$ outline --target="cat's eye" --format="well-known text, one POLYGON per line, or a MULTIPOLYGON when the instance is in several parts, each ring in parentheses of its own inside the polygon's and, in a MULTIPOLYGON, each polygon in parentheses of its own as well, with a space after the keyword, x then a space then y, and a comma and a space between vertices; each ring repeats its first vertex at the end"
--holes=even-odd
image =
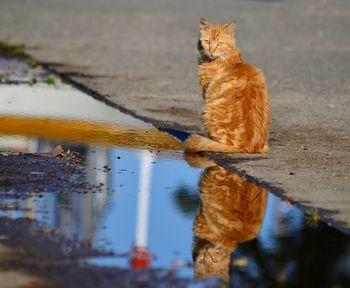
POLYGON ((209 40, 205 40, 203 41, 205 44, 209 44, 209 40))
POLYGON ((219 46, 223 45, 223 42, 218 42, 217 46, 219 46))
POLYGON ((212 260, 214 263, 218 263, 218 259, 213 257, 212 260))

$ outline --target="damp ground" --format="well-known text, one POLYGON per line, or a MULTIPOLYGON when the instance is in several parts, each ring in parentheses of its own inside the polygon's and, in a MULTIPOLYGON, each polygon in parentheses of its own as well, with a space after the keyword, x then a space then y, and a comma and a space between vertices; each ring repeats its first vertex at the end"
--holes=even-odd
MULTIPOLYGON (((82 285, 86 287, 218 287, 225 284, 217 276, 223 276, 214 269, 205 274, 206 278, 196 277, 192 248, 198 239, 198 216, 210 217, 205 211, 208 203, 201 201, 200 190, 204 185, 202 173, 224 173, 231 182, 218 185, 214 177, 208 179, 212 192, 228 186, 229 199, 238 193, 244 196, 259 191, 266 196, 259 202, 250 203, 253 208, 255 231, 246 239, 236 236, 252 223, 236 205, 210 203, 228 216, 223 220, 219 217, 208 222, 209 233, 239 241, 237 248, 232 249, 228 266, 229 283, 233 287, 350 287, 350 238, 322 221, 317 210, 301 210, 288 200, 284 201, 238 176, 202 159, 187 159, 190 164, 207 168, 193 168, 184 160, 179 141, 149 124, 135 119, 101 103, 63 83, 57 78, 48 82, 49 73, 39 70, 40 76, 17 76, 9 72, 0 87, 0 278, 7 287, 75 287, 82 285), (241 223, 241 228, 231 229, 232 223, 241 223), (39 79, 33 84, 32 78, 39 79)), ((167 131, 181 140, 186 133, 167 131)), ((6 60, 7 69, 15 69, 6 60)))

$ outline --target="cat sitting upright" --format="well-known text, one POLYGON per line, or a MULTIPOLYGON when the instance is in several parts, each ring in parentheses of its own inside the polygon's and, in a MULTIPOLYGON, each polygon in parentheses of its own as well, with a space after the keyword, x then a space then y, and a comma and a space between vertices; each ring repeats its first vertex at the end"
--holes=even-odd
POLYGON ((246 63, 242 59, 240 51, 236 46, 234 37, 236 28, 235 22, 223 25, 211 24, 202 18, 200 22, 199 57, 199 77, 205 104, 203 111, 203 123, 207 137, 193 134, 185 141, 184 148, 187 153, 194 153, 203 151, 222 152, 260 153, 268 151, 269 113, 270 115, 269 98, 265 78, 262 72, 254 66, 246 63))

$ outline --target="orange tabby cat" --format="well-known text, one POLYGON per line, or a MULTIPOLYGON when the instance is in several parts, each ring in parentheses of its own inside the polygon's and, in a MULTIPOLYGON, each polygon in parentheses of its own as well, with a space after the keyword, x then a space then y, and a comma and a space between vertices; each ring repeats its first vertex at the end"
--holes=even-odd
POLYGON ((192 135, 185 141, 185 151, 190 152, 210 151, 221 152, 238 152, 253 153, 266 152, 268 148, 269 110, 269 100, 266 82, 264 76, 261 71, 252 65, 245 63, 242 59, 240 51, 236 46, 234 36, 236 26, 234 22, 226 25, 209 24, 204 18, 200 20, 200 37, 199 42, 200 62, 199 71, 200 83, 205 101, 203 113, 203 122, 208 138, 197 135, 192 135))
MULTIPOLYGON (((230 256, 240 242, 244 242, 252 239, 256 237, 261 227, 267 203, 267 192, 266 190, 246 181, 241 177, 215 164, 209 160, 203 158, 203 166, 208 167, 202 174, 199 186, 199 192, 201 199, 201 204, 194 223, 194 236, 193 255, 195 274, 196 278, 207 276, 211 276, 220 278, 227 282, 229 281, 229 268, 230 256)), ((185 159, 191 164, 198 167, 201 160, 196 154, 187 154, 185 159)))

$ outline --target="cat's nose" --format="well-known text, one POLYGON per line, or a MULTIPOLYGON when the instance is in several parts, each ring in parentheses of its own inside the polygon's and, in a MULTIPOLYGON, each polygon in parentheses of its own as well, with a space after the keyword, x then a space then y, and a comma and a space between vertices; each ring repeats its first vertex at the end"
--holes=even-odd
POLYGON ((204 253, 204 257, 207 258, 211 258, 211 254, 208 248, 207 248, 204 253))

